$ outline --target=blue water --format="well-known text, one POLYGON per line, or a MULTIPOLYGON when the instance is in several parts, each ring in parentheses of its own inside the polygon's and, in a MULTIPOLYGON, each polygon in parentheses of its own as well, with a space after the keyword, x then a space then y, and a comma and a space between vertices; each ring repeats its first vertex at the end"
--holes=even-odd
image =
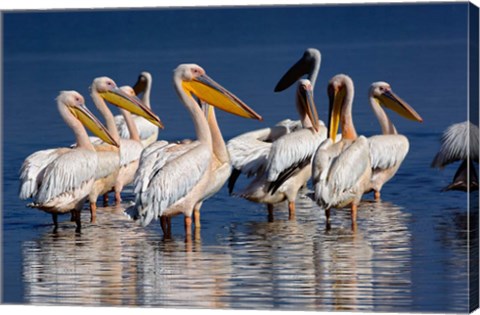
MULTIPOLYGON (((468 206, 465 192, 439 192, 452 179, 456 166, 440 171, 428 167, 439 146, 439 137, 446 127, 467 118, 467 3, 454 4, 281 7, 180 9, 61 12, 57 11, 4 13, 3 18, 3 276, 3 302, 64 305, 131 305, 274 309, 460 312, 468 311, 468 206), (213 78, 234 93, 263 116, 264 122, 246 120, 224 113, 217 114, 225 140, 246 131, 271 125, 283 119, 296 117, 293 88, 281 93, 273 93, 273 87, 287 69, 310 46, 322 52, 322 64, 314 93, 320 118, 326 121, 328 104, 325 85, 336 73, 347 73, 354 81, 356 90, 353 114, 357 130, 364 135, 379 133, 379 126, 368 104, 367 96, 369 83, 380 80, 389 82, 395 92, 412 105, 424 119, 422 125, 390 114, 397 128, 410 139, 410 152, 396 176, 382 190, 382 203, 371 203, 367 194, 359 212, 358 231, 348 229, 348 212, 335 211, 332 231, 325 231, 323 211, 302 193, 296 221, 287 221, 285 205, 278 205, 274 222, 268 222, 264 206, 229 197, 225 188, 205 203, 202 209, 202 228, 196 242, 188 244, 183 243, 181 218, 174 218, 174 240, 163 242, 158 223, 144 229, 136 226, 121 213, 133 198, 130 187, 124 194, 125 203, 119 208, 100 208, 97 225, 86 224, 81 235, 76 235, 67 217, 62 217, 59 232, 53 235, 50 215, 25 207, 26 202, 18 200, 18 171, 25 157, 37 150, 70 145, 74 138, 58 114, 54 100, 60 90, 75 89, 86 97, 88 106, 95 111, 88 97, 88 88, 94 77, 107 75, 121 85, 134 83, 140 71, 149 70, 153 76, 152 107, 166 125, 160 139, 173 140, 195 137, 189 117, 172 88, 172 71, 180 63, 198 63, 213 78)), ((478 223, 478 210, 469 218, 478 223)))

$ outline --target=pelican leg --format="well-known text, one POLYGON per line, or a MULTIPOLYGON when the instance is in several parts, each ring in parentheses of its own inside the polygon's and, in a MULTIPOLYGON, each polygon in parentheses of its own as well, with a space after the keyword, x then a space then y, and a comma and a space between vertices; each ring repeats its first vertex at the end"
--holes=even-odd
POLYGON ((53 232, 56 233, 58 228, 58 214, 56 213, 52 213, 52 221, 53 219, 54 228, 53 232))
POLYGON ((289 211, 289 220, 295 220, 295 201, 289 201, 288 205, 289 211))
POLYGON ((354 203, 352 203, 351 208, 351 213, 352 229, 354 230, 356 229, 357 219, 357 212, 358 206, 354 203))
POLYGON ((115 194, 115 205, 118 206, 121 204, 122 199, 120 194, 120 190, 117 191, 116 189, 115 194))
POLYGON ((71 222, 75 222, 76 221, 75 218, 75 211, 73 210, 71 211, 70 212, 71 216, 70 220, 71 222))
POLYGON ((169 218, 167 216, 163 215, 160 218, 160 223, 162 231, 164 235, 164 237, 169 238, 170 231, 169 230, 169 223, 168 225, 169 218))
POLYGON ((171 217, 167 217, 167 231, 170 238, 171 235, 171 217))
POLYGON ((326 222, 326 227, 328 231, 331 227, 330 220, 330 208, 326 208, 325 210, 326 222))
POLYGON ((81 231, 81 210, 74 210, 75 212, 76 231, 78 233, 82 232, 81 231))
POLYGON ((380 191, 374 190, 374 197, 375 201, 380 201, 380 197, 381 195, 380 191))
POLYGON ((274 216, 273 212, 274 206, 271 204, 267 204, 268 216, 268 222, 273 222, 274 220, 274 216))
POLYGON ((103 196, 103 205, 104 207, 108 206, 109 202, 109 198, 108 193, 105 193, 103 196))
POLYGON ((97 207, 95 202, 91 202, 90 205, 90 211, 91 217, 90 221, 91 223, 95 223, 96 221, 96 209, 97 207))
POLYGON ((187 242, 191 242, 192 230, 191 232, 192 224, 192 220, 191 216, 185 216, 184 220, 185 234, 185 241, 187 242))
POLYGON ((202 204, 202 202, 200 202, 195 205, 193 214, 194 216, 194 220, 195 228, 199 228, 201 227, 200 218, 200 208, 202 204))

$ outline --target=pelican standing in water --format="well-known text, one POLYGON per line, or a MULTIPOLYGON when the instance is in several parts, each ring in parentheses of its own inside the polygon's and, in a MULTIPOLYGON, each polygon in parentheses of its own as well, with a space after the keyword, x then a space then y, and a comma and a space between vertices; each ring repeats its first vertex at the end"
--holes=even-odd
POLYGON ((326 222, 327 228, 330 228, 330 208, 340 208, 350 205, 351 209, 351 215, 352 229, 356 229, 357 208, 363 194, 369 186, 372 173, 370 158, 369 144, 366 137, 357 135, 352 118, 352 107, 354 95, 353 81, 346 75, 340 74, 333 77, 328 83, 328 92, 330 107, 330 114, 328 132, 329 138, 320 145, 313 160, 312 171, 312 176, 314 187, 314 198, 317 204, 325 208, 326 222), (342 139, 336 143, 336 135, 340 124, 342 131, 342 139))
POLYGON ((301 79, 298 84, 296 96, 296 101, 297 109, 301 118, 302 128, 294 132, 285 135, 279 138, 272 143, 264 167, 264 171, 258 173, 254 179, 239 195, 248 200, 267 204, 269 214, 269 218, 273 218, 273 205, 286 200, 288 201, 289 219, 295 219, 295 201, 299 190, 308 180, 311 176, 311 161, 316 149, 326 137, 327 131, 323 125, 320 125, 315 105, 313 99, 313 88, 308 79, 301 79))
POLYGON ((469 192, 479 189, 478 182, 478 176, 476 172, 474 162, 478 164, 479 158, 479 131, 477 126, 466 120, 465 122, 454 124, 447 128, 443 134, 441 140, 441 148, 434 158, 431 165, 432 167, 442 169, 447 165, 461 160, 461 163, 455 174, 451 184, 444 188, 443 191, 454 190, 469 192))
POLYGON ((163 128, 163 125, 158 117, 136 97, 131 87, 126 87, 119 89, 113 80, 107 77, 97 77, 93 82, 90 89, 92 98, 97 108, 101 113, 105 120, 108 129, 120 145, 120 150, 116 149, 112 154, 111 150, 103 144, 96 145, 97 150, 102 153, 101 158, 104 160, 99 164, 105 168, 98 171, 99 176, 97 189, 93 190, 90 199, 90 204, 92 215, 92 221, 94 221, 97 197, 101 194, 105 194, 113 189, 115 193, 115 201, 118 206, 121 201, 121 192, 125 186, 133 182, 135 173, 137 169, 143 146, 140 140, 138 132, 129 112, 131 112, 143 117, 156 126, 163 128), (115 123, 114 117, 103 99, 120 108, 125 121, 129 130, 129 139, 120 138, 115 123))
POLYGON ((296 62, 283 76, 275 87, 275 92, 282 91, 290 86, 306 73, 309 79, 300 81, 297 88, 296 105, 301 121, 285 121, 272 128, 266 128, 246 133, 231 139, 227 145, 231 157, 234 170, 229 181, 229 192, 232 193, 235 182, 241 172, 256 178, 239 195, 249 200, 268 204, 269 218, 273 218, 273 205, 287 199, 290 219, 295 218, 295 200, 299 189, 306 184, 311 175, 310 162, 316 148, 326 136, 326 129, 319 119, 313 99, 313 89, 320 68, 321 56, 317 49, 309 48, 304 53, 301 59, 296 62))
MULTIPOLYGON (((146 147, 157 140, 159 131, 158 127, 150 122, 149 120, 137 115, 131 115, 138 131, 143 147, 146 147)), ((150 109, 151 109, 150 99, 152 83, 152 75, 148 72, 145 71, 140 73, 136 83, 134 84, 133 89, 136 96, 142 95, 141 100, 144 105, 150 109)), ((129 129, 123 115, 115 115, 115 122, 121 138, 130 139, 130 134, 129 129)))
POLYGON ((405 136, 398 133, 395 127, 388 117, 382 106, 389 108, 405 118, 420 122, 424 121, 413 108, 394 93, 388 83, 384 82, 376 82, 371 85, 369 92, 369 98, 371 106, 378 120, 382 130, 382 135, 376 135, 368 138, 370 150, 372 173, 371 184, 365 193, 369 192, 373 190, 375 200, 380 200, 380 192, 384 184, 388 181, 395 175, 406 156, 409 149, 409 141, 405 136))
MULTIPOLYGON (((185 234, 187 241, 191 236, 191 217, 195 206, 207 196, 211 184, 215 179, 212 166, 213 152, 213 144, 212 135, 206 118, 199 105, 194 99, 193 94, 204 102, 239 116, 261 120, 261 117, 235 96, 206 75, 205 71, 200 66, 193 64, 182 64, 175 69, 173 77, 174 87, 180 99, 190 114, 194 124, 197 140, 183 144, 170 144, 165 141, 157 141, 144 150, 136 176, 135 183, 135 209, 142 225, 146 227, 155 217, 169 217, 179 214, 184 214, 185 234)), ((162 229, 166 235, 166 221, 161 219, 162 229)))
POLYGON ((34 198, 31 206, 52 214, 55 231, 58 227, 57 215, 72 211, 76 212, 76 219, 77 231, 81 230, 81 219, 80 212, 94 184, 98 160, 98 156, 91 142, 83 125, 87 126, 91 131, 107 143, 115 146, 119 145, 98 120, 84 105, 84 99, 77 91, 62 91, 57 98, 57 106, 61 116, 65 122, 74 132, 77 144, 76 148, 62 148, 39 151, 27 157, 22 165, 20 178, 21 182, 19 197, 23 199, 34 198))

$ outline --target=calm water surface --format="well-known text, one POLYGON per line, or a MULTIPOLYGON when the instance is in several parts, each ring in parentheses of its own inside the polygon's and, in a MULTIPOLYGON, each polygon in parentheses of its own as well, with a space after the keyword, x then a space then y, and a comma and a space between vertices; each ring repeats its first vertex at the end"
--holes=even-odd
MULTIPOLYGON (((439 145, 439 136, 446 127, 467 118, 466 4, 451 5, 285 8, 226 10, 182 10, 4 14, 3 197, 3 302, 51 305, 132 305, 136 306, 310 310, 467 312, 469 238, 479 234, 468 222, 478 222, 478 211, 468 214, 466 194, 458 192, 441 193, 441 188, 447 185, 455 172, 455 166, 442 171, 429 169, 429 165, 439 145), (332 230, 325 230, 323 211, 310 200, 310 187, 300 193, 296 220, 289 221, 285 204, 277 205, 273 222, 269 222, 264 206, 228 196, 225 187, 202 206, 202 226, 191 243, 184 243, 183 218, 173 219, 173 240, 163 240, 158 221, 145 228, 139 227, 123 213, 134 199, 130 186, 124 193, 124 201, 120 207, 99 207, 97 225, 88 224, 88 211, 83 212, 84 226, 81 234, 76 234, 74 224, 62 216, 58 233, 53 233, 50 215, 25 207, 26 202, 18 199, 18 170, 25 157, 37 150, 70 145, 74 138, 59 117, 54 100, 59 90, 73 89, 88 97, 88 86, 95 76, 108 75, 120 85, 133 84, 140 70, 149 70, 153 75, 152 105, 167 127, 159 136, 167 141, 195 136, 191 121, 171 87, 172 70, 180 63, 194 62, 203 66, 211 77, 232 91, 264 117, 263 124, 219 112, 219 122, 226 140, 245 131, 273 124, 287 117, 296 118, 293 88, 281 94, 273 94, 273 87, 286 69, 299 58, 307 46, 321 49, 323 59, 315 95, 320 118, 326 121, 328 104, 326 93, 327 82, 335 74, 345 72, 353 78, 356 88, 354 119, 359 133, 372 136, 380 130, 368 104, 367 91, 371 82, 382 80, 391 83, 394 91, 411 104, 424 118, 423 124, 406 121, 391 113, 394 124, 410 139, 410 152, 395 178, 383 188, 382 202, 374 203, 368 194, 359 209, 358 229, 354 232, 350 229, 348 210, 333 211, 332 230), (233 21, 238 27, 228 27, 233 21)), ((242 178, 237 187, 248 183, 242 178)), ((94 107, 86 96, 88 107, 94 107)))

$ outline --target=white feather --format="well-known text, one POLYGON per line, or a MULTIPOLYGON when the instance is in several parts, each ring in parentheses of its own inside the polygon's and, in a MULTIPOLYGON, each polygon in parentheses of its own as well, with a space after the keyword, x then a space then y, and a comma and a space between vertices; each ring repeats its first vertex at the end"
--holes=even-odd
POLYGON ((56 198, 63 194, 72 192, 77 189, 81 188, 86 182, 91 180, 94 178, 97 165, 97 153, 91 151, 80 149, 76 149, 61 155, 46 167, 43 180, 38 192, 34 199, 34 202, 40 204, 45 204, 54 198, 56 198))
POLYGON ((455 124, 454 124, 447 128, 443 134, 441 140, 441 148, 434 158, 432 163, 432 167, 437 167, 442 168, 446 165, 460 160, 464 160, 468 158, 478 161, 479 157, 479 139, 478 135, 479 131, 477 126, 467 121, 455 124))
POLYGON ((405 136, 401 135, 377 135, 368 138, 369 145, 370 151, 371 163, 372 169, 387 169, 401 164, 405 158, 408 152, 409 148, 409 144, 408 140, 405 136))
MULTIPOLYGON (((132 118, 137 128, 141 141, 144 145, 148 145, 156 140, 158 136, 159 131, 158 127, 154 125, 147 120, 142 117, 136 115, 132 115, 132 118), (145 143, 146 140, 149 143, 145 143)), ((130 139, 130 134, 128 128, 122 115, 116 115, 114 118, 120 137, 126 139, 130 139)))
POLYGON ((19 192, 19 199, 25 199, 31 198, 36 195, 44 177, 44 172, 48 165, 61 155, 71 149, 64 148, 58 148, 56 149, 50 149, 38 151, 27 157, 21 167, 20 172, 20 180, 21 180, 19 192))
POLYGON ((150 150, 146 156, 142 156, 141 162, 136 176, 135 187, 136 198, 135 203, 135 207, 140 217, 140 221, 144 227, 149 224, 152 219, 162 215, 164 211, 189 193, 201 179, 208 169, 211 159, 211 153, 207 146, 200 145, 198 141, 187 144, 182 144, 160 145, 157 151, 150 150))
POLYGON ((267 180, 271 182, 275 181, 281 173, 299 162, 312 158, 321 142, 326 138, 326 131, 324 127, 322 132, 316 135, 311 129, 301 129, 278 138, 273 144, 268 157, 267 172, 267 180))
POLYGON ((317 152, 314 158, 313 167, 313 180, 315 191, 315 199, 317 203, 328 208, 339 205, 353 198, 356 194, 358 189, 357 184, 361 177, 370 166, 368 141, 365 137, 360 136, 351 144, 343 142, 332 144, 330 139, 322 143, 317 152))

